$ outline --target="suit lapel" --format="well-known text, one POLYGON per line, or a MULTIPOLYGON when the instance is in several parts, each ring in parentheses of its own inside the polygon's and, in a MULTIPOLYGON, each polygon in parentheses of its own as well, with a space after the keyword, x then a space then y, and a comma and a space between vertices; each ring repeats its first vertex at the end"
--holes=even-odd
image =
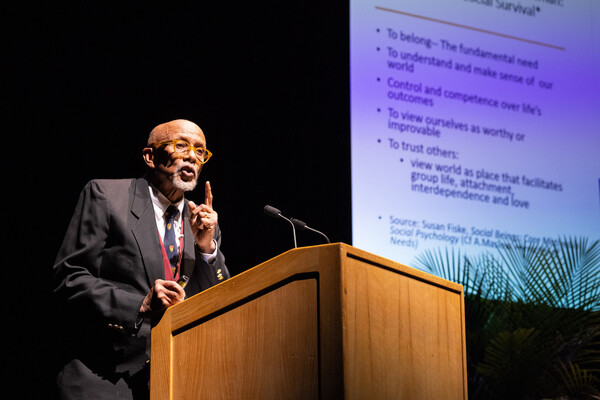
POLYGON ((195 264, 195 242, 193 234, 191 229, 189 225, 189 215, 188 201, 184 199, 184 204, 183 217, 182 221, 184 226, 184 249, 183 256, 181 264, 181 275, 185 275, 191 277, 194 270, 195 264))
POLYGON ((136 180, 130 211, 137 219, 132 226, 132 232, 137 242, 146 273, 149 286, 152 287, 156 279, 164 279, 164 267, 162 257, 160 241, 156 225, 153 206, 150 197, 148 183, 145 179, 140 178, 136 180))

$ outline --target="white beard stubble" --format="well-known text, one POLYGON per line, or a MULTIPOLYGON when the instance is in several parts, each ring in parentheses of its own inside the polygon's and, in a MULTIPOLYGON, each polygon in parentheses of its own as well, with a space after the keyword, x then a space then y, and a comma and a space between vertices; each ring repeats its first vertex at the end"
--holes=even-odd
POLYGON ((190 181, 185 181, 181 179, 180 174, 182 168, 180 166, 176 172, 171 175, 171 180, 174 187, 180 190, 185 191, 192 191, 196 188, 198 179, 197 175, 190 181))

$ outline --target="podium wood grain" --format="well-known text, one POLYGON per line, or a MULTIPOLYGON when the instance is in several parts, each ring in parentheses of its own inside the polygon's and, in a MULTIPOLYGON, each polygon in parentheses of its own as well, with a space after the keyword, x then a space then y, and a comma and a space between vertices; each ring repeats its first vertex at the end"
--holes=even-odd
POLYGON ((344 244, 339 243, 291 250, 230 279, 167 310, 152 330, 151 395, 152 400, 229 399, 467 399, 463 293, 461 286, 344 244))

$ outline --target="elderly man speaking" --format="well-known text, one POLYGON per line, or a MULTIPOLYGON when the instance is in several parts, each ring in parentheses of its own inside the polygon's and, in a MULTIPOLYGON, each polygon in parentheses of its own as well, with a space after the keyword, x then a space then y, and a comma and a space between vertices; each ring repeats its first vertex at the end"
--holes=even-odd
POLYGON ((203 131, 193 121, 175 120, 160 125, 152 130, 142 154, 147 168, 146 176, 136 179, 108 180, 91 180, 82 191, 53 268, 54 273, 53 290, 69 319, 69 344, 64 364, 57 378, 60 399, 147 399, 149 395, 150 316, 230 277, 220 248, 221 236, 210 183, 205 183, 205 203, 197 205, 185 199, 184 194, 196 187, 202 167, 211 158, 203 131))

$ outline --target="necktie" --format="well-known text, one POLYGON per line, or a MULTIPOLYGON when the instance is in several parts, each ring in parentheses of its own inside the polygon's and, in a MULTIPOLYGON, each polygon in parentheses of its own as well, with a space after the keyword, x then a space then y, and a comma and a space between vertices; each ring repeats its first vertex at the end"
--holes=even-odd
POLYGON ((173 276, 175 276, 177 268, 178 259, 179 257, 178 248, 176 240, 174 221, 180 211, 176 207, 171 205, 167 209, 165 213, 165 233, 163 242, 164 244, 166 253, 171 265, 173 276))

